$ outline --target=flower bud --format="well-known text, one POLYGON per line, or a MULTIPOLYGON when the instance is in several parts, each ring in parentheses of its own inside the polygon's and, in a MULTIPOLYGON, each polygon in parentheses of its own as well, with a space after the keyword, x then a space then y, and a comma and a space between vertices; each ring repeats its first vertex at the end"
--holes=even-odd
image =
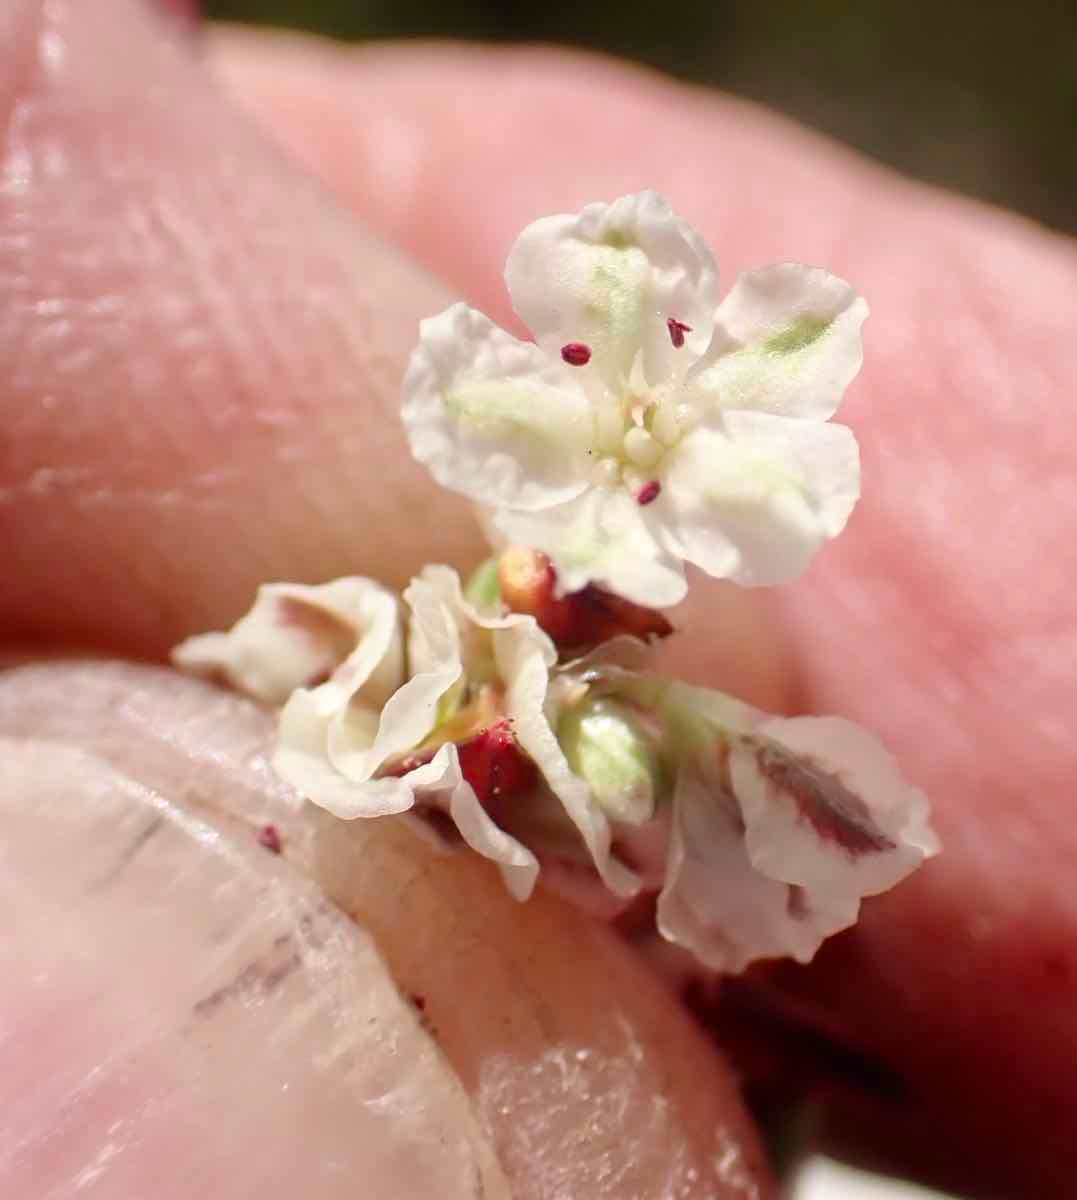
POLYGON ((655 610, 636 604, 593 585, 563 596, 557 597, 556 573, 547 556, 531 549, 511 546, 502 553, 498 563, 500 597, 510 611, 532 615, 559 648, 577 650, 596 645, 620 635, 629 635, 645 640, 664 637, 672 632, 672 627, 663 615, 655 610))
POLYGON ((586 699, 565 711, 558 725, 558 738, 572 770, 589 784, 597 802, 610 819, 640 825, 652 818, 664 782, 663 771, 652 741, 638 715, 628 706, 608 698, 586 699))
POLYGON ((468 579, 464 589, 464 597, 472 606, 480 612, 499 609, 501 597, 497 557, 492 557, 487 559, 476 568, 468 579))

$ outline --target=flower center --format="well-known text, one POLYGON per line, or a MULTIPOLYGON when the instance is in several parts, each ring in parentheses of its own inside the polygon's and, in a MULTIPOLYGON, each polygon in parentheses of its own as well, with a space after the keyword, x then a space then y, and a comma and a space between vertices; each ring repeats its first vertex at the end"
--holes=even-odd
POLYGON ((691 406, 678 400, 676 388, 668 386, 655 388, 639 387, 629 383, 622 396, 605 399, 596 412, 594 453, 598 483, 607 486, 623 485, 645 505, 655 499, 662 488, 658 479, 669 451, 675 447, 696 422, 691 406))

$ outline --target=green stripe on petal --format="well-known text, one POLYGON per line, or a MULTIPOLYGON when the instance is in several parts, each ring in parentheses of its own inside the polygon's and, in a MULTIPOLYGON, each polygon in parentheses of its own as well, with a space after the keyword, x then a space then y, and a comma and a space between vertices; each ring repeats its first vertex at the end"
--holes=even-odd
POLYGON ((444 487, 462 493, 480 504, 538 510, 572 499, 585 489, 590 465, 588 454, 594 423, 590 402, 570 368, 532 343, 521 342, 469 307, 459 304, 421 323, 419 346, 414 350, 404 382, 403 423, 413 453, 444 487))
POLYGON ((756 411, 791 417, 826 420, 837 411, 846 388, 859 371, 862 360, 861 327, 867 315, 867 306, 845 282, 821 270, 793 264, 782 264, 743 274, 717 311, 717 334, 711 348, 690 375, 689 384, 702 408, 711 412, 756 411))

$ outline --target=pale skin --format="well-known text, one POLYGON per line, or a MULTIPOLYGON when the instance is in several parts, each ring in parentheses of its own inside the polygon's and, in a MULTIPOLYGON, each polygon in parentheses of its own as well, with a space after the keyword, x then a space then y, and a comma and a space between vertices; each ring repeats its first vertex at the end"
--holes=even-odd
MULTIPOLYGON (((159 658, 183 635, 232 622, 264 579, 321 579, 356 570, 397 583, 430 558, 467 568, 483 551, 467 509, 410 462, 395 415, 399 378, 420 318, 461 297, 508 323, 500 267, 515 234, 533 217, 649 186, 662 190, 716 249, 726 283, 750 266, 789 257, 822 265, 851 281, 871 304, 865 367, 842 412, 863 445, 865 495, 848 529, 799 583, 765 595, 700 588, 675 620, 682 633, 668 665, 775 709, 838 712, 877 730, 934 800, 945 853, 888 896, 868 902, 859 928, 829 945, 810 970, 779 968, 758 982, 771 1003, 892 1068, 908 1091, 897 1107, 844 1086, 835 1098, 834 1137, 985 1193, 1057 1196, 1069 1178, 1077 1051, 1077 838, 1069 811, 1077 659, 1072 593, 1077 496, 1072 479, 1077 253, 1071 243, 1012 217, 905 182, 762 111, 615 64, 550 51, 398 46, 345 51, 298 39, 217 33, 198 48, 179 26, 167 36, 135 1, 17 1, 0 14, 0 100, 6 117, 0 214, 0 542, 6 549, 0 628, 14 646, 100 648, 122 656, 159 658)), ((714 1107, 686 1122, 738 1118, 718 1060, 705 1068, 714 1107)), ((506 909, 504 935, 543 918, 506 909)), ((566 933, 565 955, 586 954, 566 933)))

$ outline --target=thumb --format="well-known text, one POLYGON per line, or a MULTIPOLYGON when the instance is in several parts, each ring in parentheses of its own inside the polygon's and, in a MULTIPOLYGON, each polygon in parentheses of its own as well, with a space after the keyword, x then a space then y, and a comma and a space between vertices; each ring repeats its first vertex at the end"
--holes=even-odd
POLYGON ((264 756, 273 722, 247 702, 157 668, 69 661, 0 671, 0 820, 0 909, 7 917, 0 943, 0 1103, 4 1111, 0 1195, 125 1197, 343 1200, 347 1197, 530 1200, 555 1195, 607 1200, 656 1195, 719 1200, 773 1195, 729 1072, 665 991, 609 932, 573 918, 548 896, 518 906, 477 858, 446 854, 400 821, 339 822, 307 804, 272 776, 264 756), (275 854, 258 835, 275 829, 275 854))

